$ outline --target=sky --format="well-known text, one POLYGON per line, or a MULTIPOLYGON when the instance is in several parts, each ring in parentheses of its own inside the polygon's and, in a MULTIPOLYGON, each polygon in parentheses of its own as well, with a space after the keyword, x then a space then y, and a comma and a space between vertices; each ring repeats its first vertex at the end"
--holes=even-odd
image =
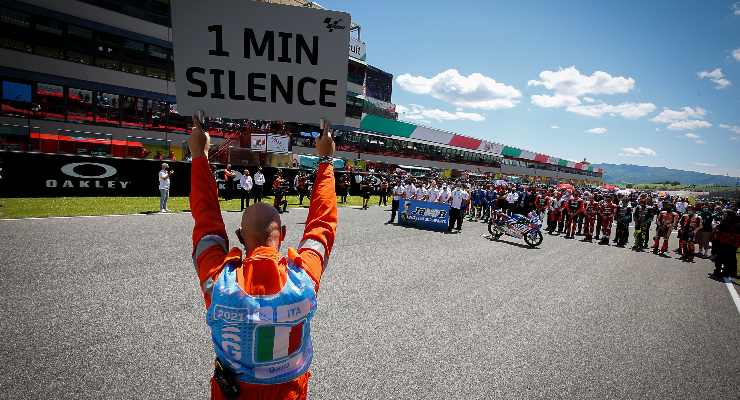
POLYGON ((320 0, 325 8, 350 12, 353 21, 362 25, 361 38, 367 45, 367 62, 394 75, 393 100, 401 113, 400 119, 575 161, 660 166, 740 177, 740 2, 716 0, 706 1, 661 0, 641 1, 540 1, 320 0))

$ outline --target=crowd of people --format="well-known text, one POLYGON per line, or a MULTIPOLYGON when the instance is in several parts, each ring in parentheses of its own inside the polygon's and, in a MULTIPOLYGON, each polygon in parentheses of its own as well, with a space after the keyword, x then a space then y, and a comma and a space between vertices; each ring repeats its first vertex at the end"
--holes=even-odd
MULTIPOLYGON (((417 200, 450 205, 448 232, 461 231, 464 220, 488 223, 493 216, 503 214, 535 215, 545 226, 545 231, 550 235, 607 245, 630 248, 638 252, 649 250, 660 256, 668 257, 671 234, 676 231, 679 244, 675 251, 683 261, 692 262, 695 257, 714 259, 716 276, 736 276, 736 254, 740 239, 740 218, 737 204, 719 200, 689 202, 687 198, 667 195, 664 191, 608 190, 601 187, 575 187, 569 184, 552 185, 538 184, 529 185, 499 180, 490 180, 466 176, 446 179, 438 176, 416 177, 403 173, 372 173, 341 173, 336 180, 336 191, 340 203, 347 203, 351 193, 362 198, 361 209, 368 209, 372 194, 377 196, 379 206, 387 206, 390 197, 391 213, 389 223, 393 223, 404 200, 417 200)), ((273 206, 280 212, 287 212, 287 193, 297 194, 299 206, 306 199, 310 200, 313 180, 312 171, 299 171, 290 182, 279 170, 269 185, 273 196, 273 206)), ((242 199, 242 209, 249 206, 250 196, 256 202, 262 201, 265 178, 260 167, 252 176, 245 168, 237 186, 234 181, 235 175, 229 164, 224 173, 227 187, 237 187, 242 199)))
POLYGON ((398 179, 389 193, 393 196, 390 223, 394 220, 403 200, 417 200, 450 204, 449 230, 460 230, 463 219, 487 223, 495 213, 534 215, 541 221, 546 221, 546 231, 552 236, 560 236, 566 239, 581 237, 581 241, 621 247, 628 247, 637 252, 649 250, 660 256, 668 257, 670 235, 677 230, 678 246, 675 251, 683 261, 693 262, 695 257, 712 259, 716 265, 712 275, 735 277, 737 273, 736 254, 740 241, 740 216, 737 203, 719 200, 701 200, 689 203, 688 198, 671 196, 664 192, 650 191, 605 190, 597 187, 574 187, 568 184, 556 185, 523 185, 501 181, 489 182, 460 179, 453 181, 417 178, 398 179))

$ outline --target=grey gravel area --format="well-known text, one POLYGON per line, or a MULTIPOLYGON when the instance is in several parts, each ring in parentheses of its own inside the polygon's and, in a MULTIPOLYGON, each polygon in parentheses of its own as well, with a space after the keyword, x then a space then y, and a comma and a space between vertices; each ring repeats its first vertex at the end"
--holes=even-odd
MULTIPOLYGON (((315 399, 532 399, 736 399, 740 397, 740 316, 725 286, 707 277, 711 263, 699 258, 692 264, 631 251, 548 236, 540 248, 528 249, 516 238, 497 243, 484 239, 485 224, 465 222, 462 233, 449 235, 384 224, 389 215, 384 207, 365 210, 341 208, 338 236, 329 268, 323 279, 313 330, 316 351, 309 394, 315 399)), ((190 255, 192 220, 189 214, 0 221, 1 316, 0 398, 48 398, 173 399, 207 397, 213 357, 200 293, 190 255)), ((295 208, 283 218, 288 227, 288 243, 297 243, 308 211, 295 208)), ((225 213, 231 237, 240 217, 239 213, 225 213)))

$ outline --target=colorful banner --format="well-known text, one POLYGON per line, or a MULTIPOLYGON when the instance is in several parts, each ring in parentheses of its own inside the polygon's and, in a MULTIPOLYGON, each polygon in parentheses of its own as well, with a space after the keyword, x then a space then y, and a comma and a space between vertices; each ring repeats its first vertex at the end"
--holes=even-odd
POLYGON ((415 139, 452 146, 460 148, 481 151, 498 156, 531 160, 536 162, 584 170, 588 168, 588 163, 577 163, 550 156, 492 142, 478 139, 437 129, 415 125, 416 124, 384 118, 376 115, 366 114, 361 121, 360 128, 366 131, 373 132, 389 136, 395 136, 415 139))
POLYGON ((449 224, 449 213, 450 207, 448 204, 434 203, 423 201, 410 200, 406 201, 402 201, 398 216, 398 223, 402 225, 414 226, 424 229, 428 229, 442 231, 447 231, 449 224))

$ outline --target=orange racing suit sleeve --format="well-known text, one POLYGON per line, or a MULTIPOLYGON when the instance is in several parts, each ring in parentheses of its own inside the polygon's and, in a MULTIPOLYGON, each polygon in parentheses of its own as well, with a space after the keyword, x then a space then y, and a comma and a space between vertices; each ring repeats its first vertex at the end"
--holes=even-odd
POLYGON ((301 259, 301 266, 313 280, 318 291, 320 279, 327 265, 336 234, 337 219, 337 202, 335 188, 335 182, 333 166, 328 163, 321 163, 317 171, 312 193, 309 212, 307 218, 303 236, 297 250, 301 259))
POLYGON ((192 159, 191 168, 191 181, 190 204, 191 213, 194 220, 193 237, 193 260, 198 276, 206 307, 210 306, 210 295, 214 282, 221 271, 225 262, 231 260, 231 254, 227 260, 228 239, 221 213, 218 198, 217 186, 206 157, 200 156, 192 159))

